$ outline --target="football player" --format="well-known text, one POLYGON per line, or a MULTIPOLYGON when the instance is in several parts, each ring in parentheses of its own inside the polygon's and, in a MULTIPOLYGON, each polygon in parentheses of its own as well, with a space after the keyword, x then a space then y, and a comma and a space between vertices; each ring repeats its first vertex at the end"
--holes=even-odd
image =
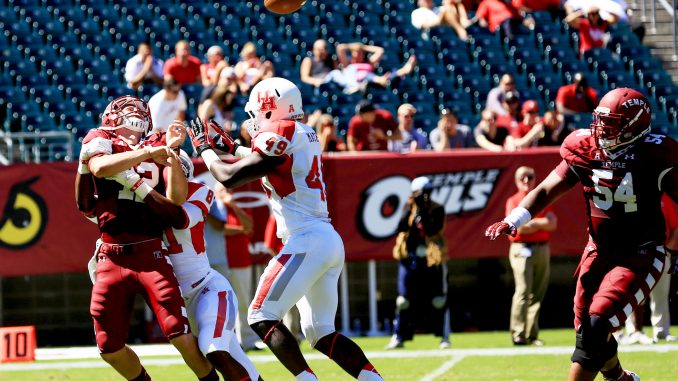
POLYGON ((245 111, 249 114, 248 129, 253 139, 251 152, 236 143, 216 125, 196 119, 187 127, 195 150, 202 157, 213 176, 229 189, 260 178, 268 197, 277 222, 277 233, 284 243, 282 250, 269 263, 260 279, 254 299, 250 305, 248 322, 286 368, 300 381, 318 380, 302 355, 295 338, 281 321, 286 312, 296 303, 300 313, 302 330, 311 346, 328 356, 353 377, 363 381, 383 380, 362 351, 354 342, 337 332, 334 325, 338 299, 337 290, 338 279, 344 263, 344 249, 342 240, 331 224, 328 214, 319 140, 313 129, 299 122, 304 115, 300 90, 291 82, 282 78, 271 78, 259 82, 252 90, 245 111), (232 164, 221 162, 215 150, 244 157, 232 164), (214 128, 217 133, 216 139, 211 139, 208 127, 214 128))
MULTIPOLYGON (((631 371, 623 370, 617 356, 617 343, 611 333, 621 328, 632 311, 647 297, 661 275, 665 265, 665 229, 660 200, 663 193, 678 202, 678 170, 674 169, 678 162, 678 144, 668 136, 650 133, 651 108, 647 99, 638 91, 628 88, 618 88, 607 93, 594 111, 590 129, 573 131, 561 145, 562 162, 502 220, 489 226, 484 234, 494 240, 502 234, 515 235, 518 228, 580 182, 587 203, 589 238, 579 265, 574 305, 576 344, 568 377, 569 381, 592 381, 600 371, 605 380, 638 381, 639 377, 631 371)), ((669 263, 671 273, 678 269, 678 256, 674 256, 669 263)))
MULTIPOLYGON (((197 337, 200 350, 219 370, 227 380, 250 381, 262 380, 258 372, 239 344, 234 331, 235 320, 237 319, 238 303, 236 295, 231 285, 225 277, 211 269, 205 250, 204 228, 208 211, 212 204, 214 197, 213 191, 205 185, 189 181, 187 200, 180 206, 186 217, 184 227, 167 227, 163 235, 168 254, 188 310, 188 316, 193 332, 197 337)), ((133 168, 114 178, 128 190, 139 181, 140 177, 133 168)), ((185 152, 181 150, 180 157, 183 173, 187 179, 192 179, 194 169, 191 160, 185 152)))
POLYGON ((185 200, 187 183, 178 158, 171 147, 178 147, 186 136, 182 129, 171 128, 166 138, 164 133, 144 137, 152 128, 150 112, 144 100, 130 96, 123 96, 112 101, 103 112, 101 126, 90 131, 84 138, 76 182, 76 196, 79 209, 88 217, 96 218, 101 233, 100 242, 97 246, 96 281, 93 287, 90 308, 94 323, 97 344, 103 359, 110 364, 127 380, 151 380, 136 354, 125 344, 135 295, 140 292, 155 313, 164 334, 180 352, 188 365, 201 380, 217 380, 218 376, 210 363, 201 353, 194 337, 190 333, 184 305, 172 267, 162 252, 162 237, 165 221, 181 224, 183 211, 161 196, 166 190, 173 202, 180 203, 185 200), (147 180, 138 180, 127 190, 110 177, 135 166, 147 180), (161 213, 153 213, 147 203, 158 204, 161 213))

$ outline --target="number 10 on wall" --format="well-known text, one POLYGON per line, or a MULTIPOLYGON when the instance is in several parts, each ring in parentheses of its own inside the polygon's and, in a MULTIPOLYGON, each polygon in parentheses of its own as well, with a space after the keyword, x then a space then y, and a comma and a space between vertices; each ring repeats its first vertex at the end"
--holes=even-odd
POLYGON ((0 327, 0 363, 8 362, 35 361, 36 338, 35 326, 19 326, 17 327, 0 327))

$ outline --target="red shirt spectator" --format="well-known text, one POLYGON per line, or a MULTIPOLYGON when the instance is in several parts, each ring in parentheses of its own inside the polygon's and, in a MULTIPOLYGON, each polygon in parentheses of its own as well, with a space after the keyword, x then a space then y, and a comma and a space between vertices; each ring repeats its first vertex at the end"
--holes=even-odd
POLYGON ((356 108, 357 114, 350 121, 347 135, 349 150, 354 151, 382 150, 386 151, 388 147, 388 140, 402 139, 398 127, 392 115, 389 111, 381 109, 375 109, 371 102, 367 101, 361 101, 356 108))
POLYGON ((529 11, 539 11, 552 10, 560 8, 561 4, 560 0, 513 0, 512 5, 516 8, 520 10, 529 11))
POLYGON ((172 77, 178 84, 184 84, 201 83, 201 72, 200 68, 202 63, 197 57, 190 55, 190 48, 187 41, 181 39, 175 46, 175 56, 166 61, 163 72, 165 78, 172 77))
POLYGON ((593 6, 589 8, 585 18, 581 17, 584 13, 581 11, 575 11, 568 15, 565 20, 570 26, 579 30, 579 50, 581 54, 590 49, 595 48, 601 48, 605 46, 606 41, 605 36, 608 25, 617 21, 617 16, 611 14, 609 20, 605 20, 601 18, 598 7, 593 6))
POLYGON ((521 17, 517 9, 512 4, 497 0, 483 0, 480 4, 476 13, 476 17, 484 19, 487 21, 490 32, 494 33, 497 29, 505 20, 513 18, 520 19, 521 17))
POLYGON ((559 111, 563 113, 582 112, 592 112, 598 102, 598 96, 596 90, 590 87, 583 87, 578 92, 577 87, 580 86, 576 83, 560 87, 557 93, 556 100, 556 104, 559 111))

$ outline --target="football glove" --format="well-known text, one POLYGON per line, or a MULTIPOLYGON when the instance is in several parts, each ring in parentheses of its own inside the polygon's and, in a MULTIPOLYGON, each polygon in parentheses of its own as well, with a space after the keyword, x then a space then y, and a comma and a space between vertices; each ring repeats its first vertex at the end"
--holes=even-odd
POLYGON ((90 145, 83 145, 80 152, 79 156, 79 160, 78 173, 82 175, 91 173, 88 167, 88 162, 94 153, 95 152, 90 152, 90 145))
POLYGON ((229 154, 234 155, 239 145, 219 124, 212 120, 209 121, 209 127, 214 130, 216 134, 213 139, 213 148, 229 154))
POLYGON ((214 141, 210 138, 205 121, 199 118, 195 118, 189 123, 184 123, 188 134, 191 139, 191 143, 197 155, 200 156, 205 150, 214 148, 214 141))
POLYGON ((674 274, 678 273, 678 250, 675 250, 666 248, 665 250, 669 258, 669 262, 668 273, 670 274, 674 274))
POLYGON ((502 234, 506 234, 511 236, 515 236, 517 234, 517 230, 515 226, 506 221, 502 221, 496 222, 488 227, 485 232, 485 236, 489 237, 491 240, 495 240, 497 238, 502 234))
POLYGON ((126 188, 132 191, 143 200, 153 188, 148 185, 140 176, 134 169, 131 168, 120 172, 112 176, 105 178, 107 179, 115 181, 122 185, 126 188))

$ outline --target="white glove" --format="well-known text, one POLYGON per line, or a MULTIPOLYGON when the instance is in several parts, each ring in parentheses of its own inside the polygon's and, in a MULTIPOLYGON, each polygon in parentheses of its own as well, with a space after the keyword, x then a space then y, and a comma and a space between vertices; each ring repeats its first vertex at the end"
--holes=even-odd
POLYGON ((88 162, 91 157, 93 153, 89 151, 89 145, 83 145, 80 152, 79 159, 78 173, 82 175, 89 174, 90 174, 90 171, 88 167, 88 162))
POLYGON ((130 168, 107 178, 107 179, 115 181, 134 192, 142 200, 154 189, 146 183, 134 169, 130 168))

